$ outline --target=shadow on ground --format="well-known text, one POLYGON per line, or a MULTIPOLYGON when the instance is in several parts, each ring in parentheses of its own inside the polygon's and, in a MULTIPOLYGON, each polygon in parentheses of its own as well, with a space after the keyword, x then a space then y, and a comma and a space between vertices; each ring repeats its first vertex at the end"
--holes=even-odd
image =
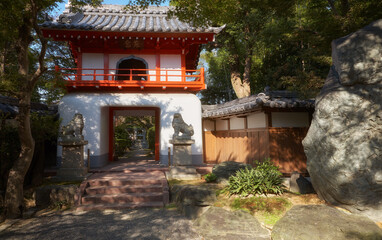
POLYGON ((97 239, 201 239, 192 227, 191 221, 184 218, 177 212, 173 210, 159 209, 138 209, 136 210, 110 210, 100 211, 78 212, 68 211, 60 213, 53 213, 39 217, 25 220, 21 220, 9 228, 0 233, 0 239, 97 239))

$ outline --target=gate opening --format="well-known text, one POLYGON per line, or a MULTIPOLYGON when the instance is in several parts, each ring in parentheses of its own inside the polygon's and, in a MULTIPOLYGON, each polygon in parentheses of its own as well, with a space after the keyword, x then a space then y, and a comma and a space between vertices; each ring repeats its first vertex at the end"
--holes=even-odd
POLYGON ((137 150, 145 150, 154 156, 155 160, 159 160, 159 140, 160 122, 159 115, 160 109, 153 107, 110 107, 109 112, 109 162, 120 158, 129 156, 129 152, 137 150))

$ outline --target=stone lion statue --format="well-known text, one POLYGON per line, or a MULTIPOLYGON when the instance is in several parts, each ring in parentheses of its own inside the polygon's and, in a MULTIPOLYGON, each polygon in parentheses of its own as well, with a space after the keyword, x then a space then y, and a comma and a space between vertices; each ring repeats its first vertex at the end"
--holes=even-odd
POLYGON ((194 134, 194 130, 192 125, 191 124, 189 125, 185 123, 180 113, 175 113, 174 116, 172 123, 172 126, 174 129, 173 139, 191 139, 191 135, 192 137, 194 134), (179 133, 182 133, 182 135, 179 135, 179 133))
POLYGON ((78 113, 76 113, 73 118, 68 124, 61 127, 60 134, 62 141, 77 141, 84 140, 82 133, 84 126, 83 118, 82 114, 78 113))

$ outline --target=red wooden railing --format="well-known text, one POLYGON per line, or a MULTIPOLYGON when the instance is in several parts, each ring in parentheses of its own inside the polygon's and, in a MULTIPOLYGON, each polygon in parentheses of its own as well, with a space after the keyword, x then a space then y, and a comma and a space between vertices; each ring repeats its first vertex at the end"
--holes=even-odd
POLYGON ((67 81, 67 86, 75 88, 90 87, 103 88, 118 87, 119 89, 126 88, 138 88, 142 89, 149 88, 160 88, 164 89, 171 88, 183 89, 193 91, 197 91, 205 89, 204 74, 204 69, 194 70, 168 69, 101 69, 79 68, 60 68, 56 66, 55 70, 61 73, 62 77, 67 81))

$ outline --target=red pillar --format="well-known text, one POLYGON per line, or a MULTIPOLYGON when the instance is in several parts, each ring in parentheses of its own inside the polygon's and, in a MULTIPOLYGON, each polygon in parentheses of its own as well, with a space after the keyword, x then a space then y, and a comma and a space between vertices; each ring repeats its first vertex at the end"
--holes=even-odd
POLYGON ((114 143, 114 121, 113 114, 114 116, 114 111, 111 106, 109 109, 109 146, 108 159, 109 161, 113 161, 114 143))

